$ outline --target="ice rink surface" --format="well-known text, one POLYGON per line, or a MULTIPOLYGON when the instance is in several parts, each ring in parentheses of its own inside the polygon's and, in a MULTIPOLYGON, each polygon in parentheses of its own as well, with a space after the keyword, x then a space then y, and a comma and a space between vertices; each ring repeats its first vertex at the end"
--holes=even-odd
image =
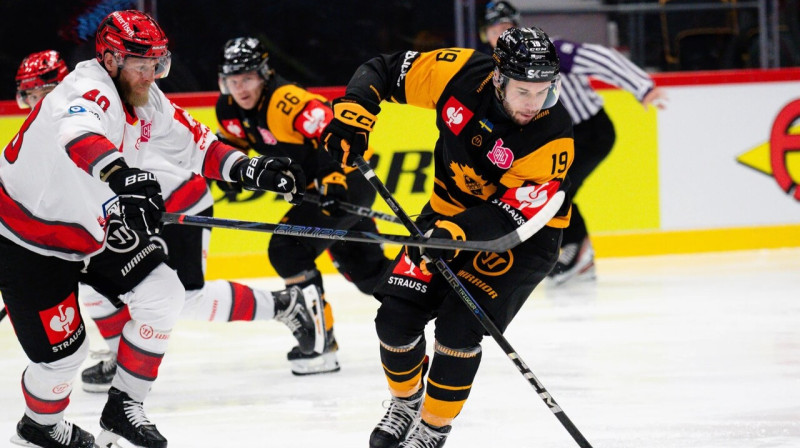
MULTIPOLYGON (((598 280, 556 288, 540 285, 505 334, 507 339, 594 447, 702 447, 735 448, 800 447, 800 248, 681 256, 667 256, 598 260, 598 280)), ((145 408, 173 448, 230 447, 365 447, 371 430, 385 412, 381 402, 389 397, 380 365, 372 320, 378 304, 337 276, 326 276, 327 295, 334 308, 341 372, 311 377, 292 377, 285 355, 294 342, 286 327, 276 322, 217 324, 182 321, 176 328, 159 376, 145 408)), ((454 426, 446 447, 569 447, 577 445, 491 338, 483 342, 484 358, 470 398, 454 426)), ((19 377, 27 362, 7 320, 0 323, 0 446, 5 446, 24 410, 19 377)), ((84 393, 77 382, 66 417, 96 434, 105 395, 84 393)), ((243 281, 273 290, 283 287, 277 278, 243 281)), ((104 346, 93 324, 88 325, 93 350, 104 346)))

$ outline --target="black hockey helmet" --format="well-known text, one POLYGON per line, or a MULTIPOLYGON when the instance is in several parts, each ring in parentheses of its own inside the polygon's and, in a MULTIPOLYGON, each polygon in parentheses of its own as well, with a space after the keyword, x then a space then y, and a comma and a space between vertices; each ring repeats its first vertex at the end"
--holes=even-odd
POLYGON ((270 72, 268 64, 268 53, 260 40, 254 37, 238 37, 233 39, 228 40, 224 46, 221 55, 218 70, 220 89, 223 93, 228 93, 224 83, 225 76, 238 74, 255 71, 265 80, 269 79, 270 72))
POLYGON ((484 26, 488 27, 496 24, 506 22, 511 23, 515 26, 519 26, 520 22, 520 13, 507 1, 502 0, 500 1, 490 1, 486 6, 484 20, 484 26))
POLYGON ((500 76, 501 88, 505 87, 508 79, 529 82, 551 82, 551 88, 543 109, 551 107, 555 104, 558 98, 560 84, 559 73, 559 59, 554 45, 545 32, 535 26, 528 28, 511 28, 507 30, 500 36, 493 54, 493 60, 500 76))

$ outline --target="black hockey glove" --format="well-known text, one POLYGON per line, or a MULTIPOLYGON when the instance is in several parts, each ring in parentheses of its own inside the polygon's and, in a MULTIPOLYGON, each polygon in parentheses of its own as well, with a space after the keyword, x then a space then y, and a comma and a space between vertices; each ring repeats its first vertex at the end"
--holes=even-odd
POLYGON ((327 216, 340 217, 347 213, 339 209, 339 204, 347 200, 347 183, 345 174, 339 171, 334 171, 326 175, 322 176, 314 181, 316 187, 320 194, 319 206, 323 214, 327 216))
POLYGON ((322 132, 320 138, 326 151, 330 153, 333 158, 345 166, 354 166, 356 156, 362 156, 368 148, 369 133, 372 131, 380 109, 376 104, 361 104, 349 99, 341 98, 333 101, 333 111, 334 117, 322 132))
POLYGON ((149 235, 158 234, 161 229, 161 218, 165 208, 160 186, 154 174, 137 168, 130 168, 126 166, 115 171, 109 175, 107 181, 112 191, 117 194, 121 218, 125 226, 132 230, 144 231, 149 235))
MULTIPOLYGON (((406 246, 406 253, 411 261, 420 268, 423 273, 430 276, 431 272, 427 267, 427 263, 441 257, 445 261, 451 261, 457 256, 460 251, 453 249, 443 249, 426 247, 406 246)), ((451 239, 465 241, 466 237, 462 228, 452 221, 442 220, 437 220, 434 226, 425 232, 425 237, 434 238, 451 239)))
POLYGON ((300 165, 285 157, 274 157, 259 156, 249 159, 243 159, 235 164, 232 169, 231 177, 238 180, 244 188, 252 190, 265 190, 279 193, 289 202, 296 205, 301 203, 306 186, 305 176, 300 165))

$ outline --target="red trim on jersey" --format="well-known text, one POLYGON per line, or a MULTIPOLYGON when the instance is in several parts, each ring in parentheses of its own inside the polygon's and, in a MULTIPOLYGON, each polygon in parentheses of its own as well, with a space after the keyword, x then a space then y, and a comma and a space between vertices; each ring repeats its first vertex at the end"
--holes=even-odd
POLYGON ((207 183, 205 178, 197 174, 193 174, 191 178, 179 186, 165 201, 165 207, 167 212, 176 213, 181 213, 186 211, 199 202, 205 195, 208 189, 207 183))
POLYGON ((117 337, 121 335, 124 326, 131 318, 127 305, 115 311, 112 315, 101 318, 93 318, 101 335, 105 339, 109 339, 117 337))
POLYGON ((333 118, 333 112, 331 108, 315 98, 308 102, 300 113, 296 117, 294 123, 294 129, 308 139, 319 139, 322 131, 333 118))
POLYGON ((203 177, 221 180, 225 179, 221 170, 224 165, 227 158, 239 154, 243 154, 241 151, 231 146, 218 141, 213 141, 209 147, 203 163, 202 173, 203 177))
POLYGON ((93 238, 90 232, 78 224, 53 221, 45 221, 34 216, 25 208, 10 197, 2 184, 0 184, 0 222, 23 241, 34 246, 65 253, 90 254, 99 250, 103 246, 103 241, 98 241, 93 238))
POLYGON ((65 146, 70 158, 77 166, 91 175, 91 170, 95 163, 110 153, 118 151, 114 144, 105 137, 97 134, 86 134, 73 140, 65 146))
POLYGON ((251 321, 254 319, 255 311, 255 299, 252 289, 244 285, 232 282, 229 282, 232 289, 232 301, 231 312, 228 321, 251 321))
POLYGON ((66 409, 70 401, 69 395, 61 399, 55 400, 46 400, 36 397, 30 393, 25 385, 24 378, 24 374, 21 382, 21 386, 26 404, 33 412, 44 415, 60 413, 66 409))
POLYGON ((158 354, 147 352, 133 345, 123 336, 120 340, 117 358, 118 366, 135 377, 148 381, 154 381, 157 377, 158 373, 158 369, 163 358, 163 354, 158 354))

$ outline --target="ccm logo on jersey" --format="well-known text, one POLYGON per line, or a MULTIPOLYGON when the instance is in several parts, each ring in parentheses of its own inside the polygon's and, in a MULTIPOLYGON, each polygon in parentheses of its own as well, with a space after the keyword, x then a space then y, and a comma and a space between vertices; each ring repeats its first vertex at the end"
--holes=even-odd
POLYGON ((445 104, 442 110, 442 118, 445 124, 455 135, 459 135, 471 118, 475 114, 454 97, 450 97, 445 104))
POLYGON ((157 181, 155 175, 149 172, 142 172, 137 174, 131 175, 125 178, 125 186, 129 186, 135 183, 142 182, 150 180, 157 181))

